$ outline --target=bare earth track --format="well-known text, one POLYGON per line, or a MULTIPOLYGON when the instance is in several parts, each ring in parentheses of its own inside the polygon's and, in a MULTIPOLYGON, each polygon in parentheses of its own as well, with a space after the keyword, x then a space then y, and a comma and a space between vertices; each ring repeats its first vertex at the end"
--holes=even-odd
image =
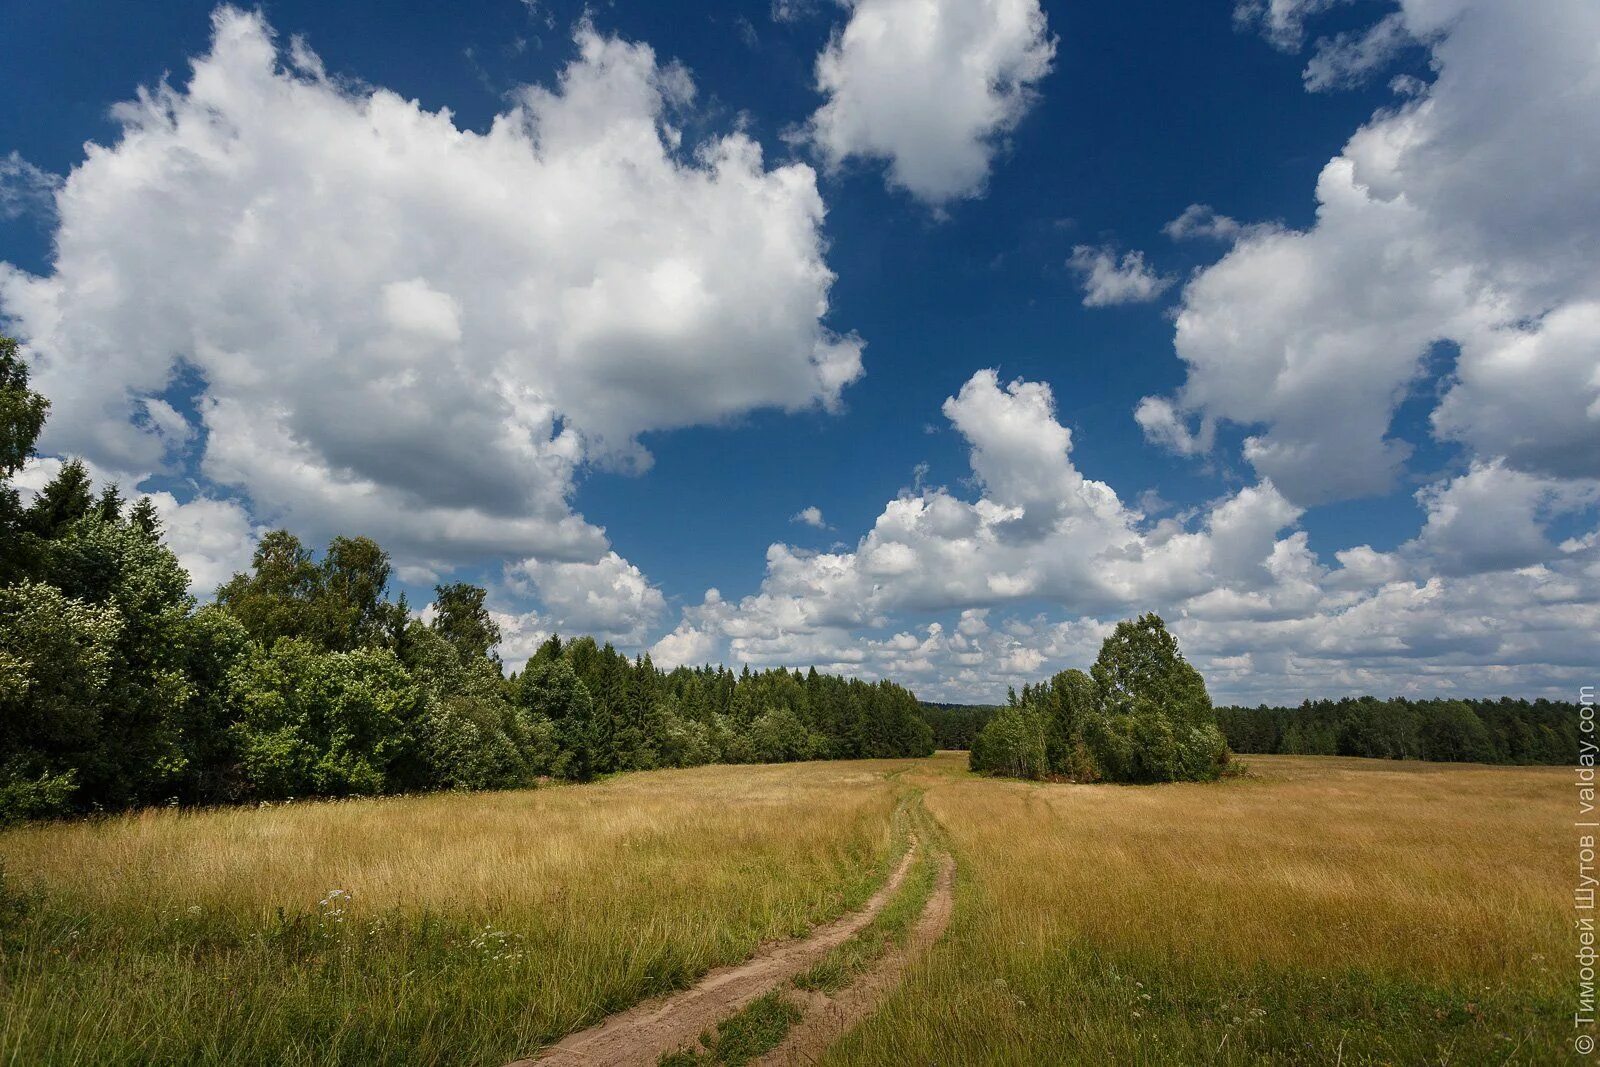
POLYGON ((702 1032, 811 966, 866 926, 891 899, 903 881, 920 846, 914 835, 904 857, 882 887, 858 910, 814 929, 808 936, 780 942, 764 948, 742 963, 712 970, 692 988, 646 1000, 587 1029, 571 1034, 531 1058, 516 1061, 507 1067, 531 1067, 535 1064, 574 1065, 633 1065, 653 1067, 662 1055, 696 1042, 702 1032))
POLYGON ((813 1064, 819 1061, 828 1048, 859 1022, 872 1014, 900 981, 906 969, 939 940, 948 925, 953 911, 954 860, 947 854, 940 855, 936 885, 905 944, 886 953, 867 971, 846 987, 830 995, 822 992, 793 990, 786 995, 804 1011, 801 1020, 792 1027, 781 1044, 758 1061, 764 1066, 813 1064))

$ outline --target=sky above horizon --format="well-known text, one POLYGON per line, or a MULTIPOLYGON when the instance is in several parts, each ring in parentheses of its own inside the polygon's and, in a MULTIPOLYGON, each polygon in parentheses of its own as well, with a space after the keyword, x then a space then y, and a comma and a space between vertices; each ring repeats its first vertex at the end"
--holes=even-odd
POLYGON ((1290 702, 1341 694, 1574 696, 1600 662, 1600 7, 1586 0, 1218 0, 1214 3, 873 0, 678 3, 270 4, 260 7, 17 0, 3 18, 12 53, 0 116, 0 327, 19 338, 52 411, 25 489, 81 455, 98 477, 153 496, 199 597, 248 563, 259 534, 282 525, 316 547, 335 534, 369 534, 389 550, 414 605, 452 579, 486 585, 514 667, 550 632, 589 633, 660 663, 780 665, 896 679, 930 700, 983 701, 1091 660, 1117 619, 1161 611, 1219 702, 1290 702))

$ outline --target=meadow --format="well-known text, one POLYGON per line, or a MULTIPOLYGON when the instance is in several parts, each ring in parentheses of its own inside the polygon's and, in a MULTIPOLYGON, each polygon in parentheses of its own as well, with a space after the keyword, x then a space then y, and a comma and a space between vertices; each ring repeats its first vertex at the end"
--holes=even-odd
POLYGON ((948 834, 961 871, 955 919, 947 935, 885 1007, 833 1050, 828 1062, 853 1064, 954 1063, 1535 1063, 1573 1060, 1567 1002, 1572 939, 1563 850, 1570 843, 1564 772, 1557 768, 1455 766, 1329 757, 1249 756, 1250 776, 1218 783, 1148 787, 1068 786, 973 778, 956 755, 941 754, 910 778, 925 786, 927 808, 948 834))
MULTIPOLYGON (((1208 784, 1081 786, 974 777, 961 753, 921 760, 833 762, 642 772, 583 786, 198 812, 153 811, 84 822, 34 825, 0 834, 7 883, 0 993, 0 1062, 500 1063, 756 949, 861 904, 900 856, 908 804, 955 861, 954 914, 940 940, 908 967, 880 1007, 828 1051, 825 1062, 846 1064, 1083 1062, 1526 1063, 1570 1060, 1565 781, 1561 769, 1434 765, 1318 757, 1250 756, 1248 775, 1208 784)), ((849 972, 882 946, 871 942, 831 957, 835 972, 849 972)), ((897 904, 873 928, 906 924, 910 912, 897 904)))
POLYGON ((17 1064, 170 1062, 379 1063, 502 1063, 653 993, 679 986, 710 967, 745 958, 763 941, 799 932, 864 900, 895 857, 890 822, 900 788, 893 763, 852 762, 707 768, 627 774, 598 784, 508 792, 311 803, 190 813, 158 810, 91 821, 30 826, 0 834, 8 900, 30 913, 8 920, 0 976, 0 1062, 17 1064))

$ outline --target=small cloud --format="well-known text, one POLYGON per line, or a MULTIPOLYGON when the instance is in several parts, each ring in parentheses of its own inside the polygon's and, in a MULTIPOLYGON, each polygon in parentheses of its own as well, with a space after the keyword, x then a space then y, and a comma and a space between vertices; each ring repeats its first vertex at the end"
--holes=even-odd
MULTIPOLYGON (((827 98, 796 135, 809 142, 825 169, 833 173, 851 160, 885 162, 885 184, 907 192, 927 207, 935 220, 945 218, 952 203, 984 195, 993 161, 1005 148, 1007 139, 1040 98, 1038 85, 1052 71, 1057 43, 1038 0, 975 3, 970 0, 849 0, 849 24, 833 32, 815 64, 815 88, 827 98)), ((786 22, 794 0, 779 0, 786 12, 773 17, 786 22)))
POLYGON ((1185 413, 1172 401, 1159 396, 1144 396, 1135 408, 1135 420, 1140 426, 1147 440, 1180 455, 1195 455, 1209 452, 1214 445, 1215 427, 1211 420, 1202 418, 1198 430, 1190 430, 1185 413))
POLYGON ((1083 306, 1098 307, 1154 301, 1174 283, 1174 277, 1160 275, 1146 263, 1142 252, 1132 251, 1123 254, 1119 260, 1113 250, 1106 246, 1096 247, 1077 245, 1067 264, 1079 274, 1085 291, 1083 306))
POLYGON ((1359 87, 1373 74, 1391 63, 1399 53, 1416 42, 1407 29, 1404 16, 1396 11, 1363 32, 1347 32, 1317 41, 1315 53, 1303 72, 1303 80, 1308 90, 1318 92, 1359 87))
POLYGON ((1217 212, 1209 205, 1194 203, 1188 206, 1179 216, 1165 225, 1162 232, 1174 240, 1186 240, 1196 238, 1212 238, 1227 241, 1235 239, 1244 228, 1237 220, 1217 212))
POLYGON ((555 28, 556 21, 554 13, 543 9, 541 0, 519 0, 530 22, 538 22, 549 28, 555 28))
POLYGON ((1154 487, 1141 492, 1137 498, 1140 511, 1147 516, 1154 516, 1170 510, 1173 506, 1171 502, 1165 500, 1154 487))
POLYGON ((8 156, 0 157, 0 219, 14 219, 30 214, 47 221, 55 214, 55 194, 64 182, 59 176, 42 169, 22 158, 18 152, 12 151, 8 156))
POLYGON ((1210 205, 1197 203, 1189 205, 1178 217, 1164 225, 1162 232, 1172 240, 1210 239, 1231 242, 1281 230, 1281 224, 1273 222, 1243 223, 1229 216, 1218 213, 1210 205))
POLYGON ((791 517, 790 521, 804 524, 819 529, 828 529, 821 510, 816 506, 808 506, 791 517))
POLYGON ((817 11, 817 5, 815 0, 772 0, 770 7, 770 16, 773 21, 779 23, 793 23, 809 17, 817 11))

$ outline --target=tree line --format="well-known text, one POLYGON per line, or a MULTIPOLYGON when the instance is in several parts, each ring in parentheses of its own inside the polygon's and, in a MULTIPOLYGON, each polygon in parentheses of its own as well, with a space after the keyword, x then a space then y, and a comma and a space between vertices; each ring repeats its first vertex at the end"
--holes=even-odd
POLYGON ((461 583, 437 586, 426 623, 391 589, 391 559, 366 537, 335 537, 320 558, 286 530, 266 534, 249 568, 220 587, 212 604, 198 605, 149 498, 126 502, 113 484, 96 492, 84 464, 70 460, 26 507, 14 483, 43 427, 49 403, 31 389, 14 341, 0 342, 0 821, 164 803, 202 804, 530 785, 547 776, 581 781, 616 771, 713 763, 928 755, 933 741, 913 693, 897 685, 777 669, 736 673, 722 667, 657 669, 646 654, 632 658, 586 637, 546 640, 520 672, 506 673, 495 651, 501 637, 479 587, 461 583))
POLYGON ((974 771, 1031 779, 1058 778, 1079 781, 1149 782, 1210 780, 1229 770, 1229 751, 1200 673, 1186 661, 1160 616, 1151 613, 1120 623, 1105 641, 1090 672, 1070 668, 1041 683, 1009 694, 1008 704, 994 713, 973 739, 969 759, 974 771))
POLYGON ((947 750, 971 750, 978 734, 1000 708, 996 705, 968 705, 931 702, 923 701, 921 707, 922 715, 931 728, 935 748, 947 750))
POLYGON ((1579 706, 1574 703, 1504 698, 1497 700, 1415 700, 1366 696, 1336 700, 1307 700, 1298 707, 1219 707, 1216 716, 1231 748, 1240 753, 1337 755, 1453 762, 1560 765, 1574 761, 1579 745, 1579 706))

